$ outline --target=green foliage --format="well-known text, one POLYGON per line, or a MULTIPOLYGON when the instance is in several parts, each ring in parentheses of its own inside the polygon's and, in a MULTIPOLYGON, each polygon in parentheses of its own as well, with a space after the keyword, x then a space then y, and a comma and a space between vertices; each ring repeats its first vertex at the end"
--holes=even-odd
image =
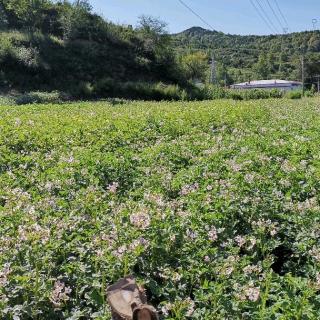
POLYGON ((236 91, 236 95, 241 96, 243 100, 262 99, 278 98, 282 98, 285 94, 284 92, 276 89, 269 90, 259 89, 255 89, 251 90, 240 90, 238 91, 234 90, 230 90, 229 93, 231 94, 236 91))
POLYGON ((219 79, 223 83, 225 74, 235 82, 243 82, 251 79, 262 78, 273 79, 277 78, 293 80, 301 80, 300 62, 302 47, 305 52, 306 66, 306 76, 311 76, 319 73, 320 67, 320 31, 294 33, 283 35, 257 36, 252 35, 248 36, 233 35, 225 34, 221 32, 205 30, 199 27, 194 27, 181 33, 173 35, 172 38, 179 56, 200 51, 210 55, 213 53, 218 64, 223 65, 226 71, 219 79))
POLYGON ((302 97, 302 92, 300 91, 290 91, 286 93, 286 97, 290 99, 301 99, 302 97))
POLYGON ((184 56, 181 57, 181 60, 182 68, 184 68, 186 76, 188 79, 196 81, 196 80, 200 81, 205 82, 207 74, 209 58, 208 57, 205 53, 199 52, 195 52, 197 53, 188 54, 184 56))
POLYGON ((202 320, 223 319, 319 319, 320 261, 320 208, 319 163, 320 121, 319 98, 295 100, 181 102, 150 103, 144 102, 81 103, 58 105, 34 105, 14 107, 0 107, 1 146, 0 169, 0 319, 36 319, 111 319, 106 297, 106 287, 124 275, 133 274, 145 286, 151 303, 163 312, 163 318, 175 320, 190 319, 202 320))
POLYGON ((315 91, 311 90, 308 90, 304 92, 304 96, 306 97, 310 97, 308 98, 313 97, 315 96, 315 91))
POLYGON ((285 96, 285 92, 276 89, 270 90, 261 89, 245 90, 240 90, 226 89, 222 87, 209 85, 199 89, 197 96, 200 100, 224 99, 243 100, 271 99, 282 98, 285 96))
POLYGON ((115 82, 111 79, 104 79, 96 85, 93 89, 93 94, 97 97, 111 97, 131 99, 159 100, 182 100, 186 99, 185 92, 177 85, 167 85, 161 82, 157 83, 143 82, 126 82, 122 83, 118 82, 115 82))
MULTIPOLYGON (((73 94, 78 98, 95 96, 105 79, 111 79, 114 83, 132 86, 127 83, 152 83, 162 82, 168 85, 175 85, 186 86, 187 82, 183 69, 179 66, 171 46, 170 38, 165 29, 165 24, 157 19, 149 17, 142 17, 139 26, 135 29, 129 26, 120 26, 106 21, 96 14, 92 13, 90 4, 86 1, 77 1, 71 4, 69 1, 57 2, 46 0, 28 1, 0 0, 0 10, 7 18, 7 31, 0 31, 0 51, 1 73, 5 79, 0 85, 6 85, 7 89, 13 88, 22 92, 37 91, 65 91, 73 94), (94 87, 99 88, 95 93, 94 87)), ((122 92, 114 92, 111 96, 123 96, 122 92)))
POLYGON ((18 105, 30 104, 41 103, 43 104, 48 103, 60 103, 67 98, 59 92, 43 92, 35 91, 37 92, 32 92, 20 95, 15 98, 15 103, 18 105))
POLYGON ((267 57, 266 54, 264 54, 260 56, 258 61, 253 67, 253 69, 259 79, 269 79, 267 78, 271 75, 272 69, 272 61, 271 57, 267 57))

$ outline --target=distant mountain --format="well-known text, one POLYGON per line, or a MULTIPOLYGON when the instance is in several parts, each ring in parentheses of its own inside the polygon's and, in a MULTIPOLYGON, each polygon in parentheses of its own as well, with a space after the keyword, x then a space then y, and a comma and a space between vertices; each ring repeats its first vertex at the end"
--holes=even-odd
POLYGON ((171 35, 176 49, 180 53, 192 52, 201 50, 206 52, 210 55, 213 54, 219 66, 228 72, 228 76, 234 81, 244 81, 250 78, 261 78, 266 75, 269 78, 280 78, 296 80, 300 79, 300 58, 303 53, 306 58, 306 71, 309 76, 320 71, 320 66, 318 61, 320 61, 320 31, 312 32, 308 31, 283 35, 270 35, 266 36, 246 35, 248 36, 226 34, 222 32, 206 30, 200 27, 193 27, 180 33, 171 35))

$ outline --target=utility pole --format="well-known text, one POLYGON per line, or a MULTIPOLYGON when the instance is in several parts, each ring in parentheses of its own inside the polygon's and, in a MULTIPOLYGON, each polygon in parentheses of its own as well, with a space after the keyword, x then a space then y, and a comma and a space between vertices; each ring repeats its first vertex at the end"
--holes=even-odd
POLYGON ((318 20, 316 19, 312 19, 313 29, 314 32, 316 29, 316 25, 318 22, 318 20))
POLYGON ((215 59, 213 54, 212 52, 211 61, 211 79, 210 79, 212 84, 216 84, 216 64, 215 59))
POLYGON ((302 55, 301 58, 301 69, 302 85, 302 94, 304 97, 305 85, 305 62, 304 55, 302 55))
POLYGON ((283 46, 284 39, 283 38, 288 32, 288 28, 283 28, 283 35, 281 37, 281 48, 280 57, 279 70, 279 74, 282 70, 282 64, 283 62, 282 57, 284 49, 283 46))

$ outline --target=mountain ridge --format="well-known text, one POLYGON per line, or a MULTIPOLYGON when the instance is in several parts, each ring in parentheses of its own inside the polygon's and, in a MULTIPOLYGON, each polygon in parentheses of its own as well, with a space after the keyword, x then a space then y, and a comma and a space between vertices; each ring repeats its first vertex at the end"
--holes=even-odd
POLYGON ((230 36, 243 37, 253 37, 251 36, 258 37, 273 37, 291 35, 295 34, 308 33, 314 33, 315 31, 308 30, 291 32, 287 33, 277 34, 267 34, 263 35, 251 34, 245 34, 229 33, 221 31, 207 29, 200 26, 193 26, 191 27, 186 29, 179 32, 177 32, 171 33, 172 36, 176 35, 185 34, 195 33, 214 34, 222 34, 230 36))

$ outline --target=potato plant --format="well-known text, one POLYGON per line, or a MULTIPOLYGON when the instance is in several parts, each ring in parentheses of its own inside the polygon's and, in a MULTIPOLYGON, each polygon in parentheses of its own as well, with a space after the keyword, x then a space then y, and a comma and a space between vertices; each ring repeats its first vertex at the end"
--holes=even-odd
POLYGON ((123 276, 133 274, 145 286, 150 302, 157 307, 163 319, 261 319, 319 319, 320 299, 320 109, 319 98, 296 101, 289 100, 188 102, 79 103, 58 105, 1 106, 0 114, 0 318, 10 320, 27 319, 88 319, 111 320, 106 298, 106 287, 123 276))

